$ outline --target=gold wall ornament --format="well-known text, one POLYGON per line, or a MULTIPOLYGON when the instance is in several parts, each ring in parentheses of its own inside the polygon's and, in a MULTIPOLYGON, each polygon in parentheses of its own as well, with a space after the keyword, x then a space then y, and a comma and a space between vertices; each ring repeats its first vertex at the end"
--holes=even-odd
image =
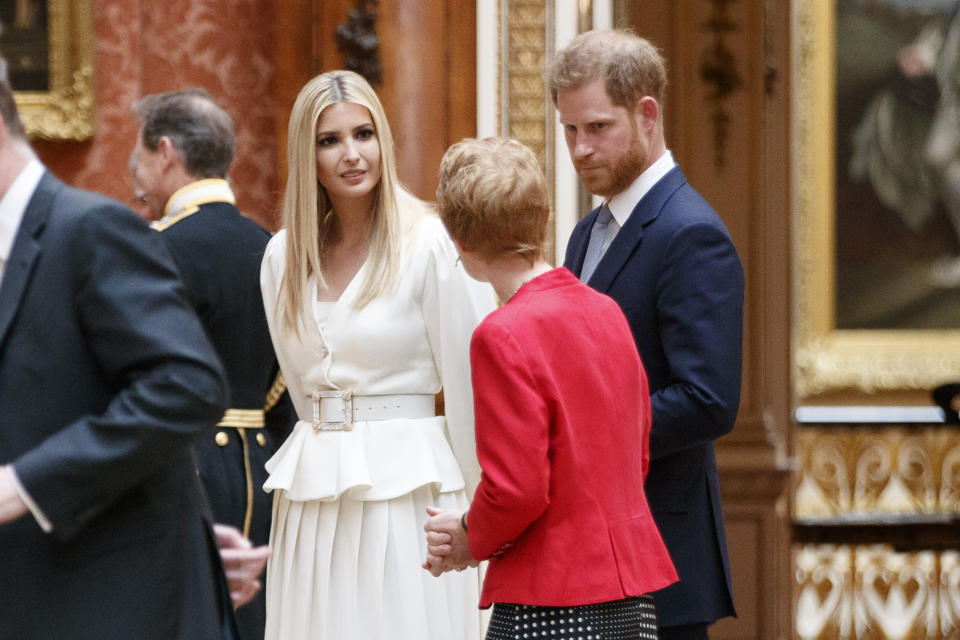
POLYGON ((862 522, 871 517, 910 516, 960 516, 960 431, 953 427, 892 427, 841 429, 825 427, 804 427, 798 430, 796 441, 797 457, 800 463, 794 500, 796 519, 808 523, 825 520, 838 521, 849 519, 862 522))
POLYGON ((936 638, 939 634, 937 621, 938 605, 939 560, 938 553, 927 551, 898 554, 882 544, 855 548, 853 589, 854 611, 854 627, 860 637, 868 637, 871 631, 876 637, 897 638, 936 638))
POLYGON ((793 363, 796 395, 800 401, 838 392, 846 394, 848 400, 863 401, 867 394, 914 392, 914 397, 945 382, 956 379, 960 370, 960 329, 924 330, 919 329, 847 330, 837 329, 836 314, 837 278, 836 251, 836 89, 835 84, 836 44, 835 40, 836 0, 800 0, 793 5, 793 92, 794 242, 794 302, 793 363))
POLYGON ((552 115, 552 111, 547 111, 548 101, 542 76, 546 61, 546 3, 542 0, 515 0, 508 3, 508 40, 507 67, 508 89, 508 131, 510 135, 534 150, 541 162, 545 163, 547 129, 547 115, 552 115))
POLYGON ((805 640, 854 640, 880 638, 945 640, 960 637, 960 554, 956 551, 924 551, 901 553, 886 545, 797 545, 793 549, 795 637, 805 640))
POLYGON ((365 78, 372 86, 377 87, 383 84, 383 70, 379 53, 380 40, 376 27, 378 0, 358 0, 355 8, 350 10, 346 21, 337 25, 335 32, 335 39, 338 49, 344 56, 344 68, 356 72, 365 78))
POLYGON ((93 36, 91 0, 47 0, 49 45, 48 52, 48 91, 15 91, 15 98, 28 136, 49 139, 83 140, 93 136, 95 108, 94 99, 93 36))
POLYGON ((729 34, 736 34, 741 28, 739 24, 727 14, 729 5, 740 0, 706 0, 712 4, 712 13, 710 19, 703 24, 704 29, 712 38, 702 51, 700 58, 700 72, 701 80, 710 87, 707 95, 714 132, 714 163, 717 170, 722 170, 726 163, 726 143, 729 136, 731 117, 725 100, 743 87, 743 79, 738 69, 736 54, 724 38, 729 34))
POLYGON ((805 545, 794 549, 794 603, 796 636, 805 640, 817 640, 821 638, 852 638, 852 548, 844 546, 824 545, 805 545))
MULTIPOLYGON (((501 126, 505 134, 533 149, 549 179, 552 174, 554 108, 546 89, 543 75, 552 41, 550 33, 553 23, 553 0, 510 0, 501 3, 500 10, 506 18, 506 33, 500 34, 505 52, 501 60, 504 67, 500 70, 507 82, 500 82, 506 94, 501 96, 502 120, 501 126)), ((551 211, 548 235, 545 241, 544 255, 554 255, 555 237, 554 211, 551 211)))

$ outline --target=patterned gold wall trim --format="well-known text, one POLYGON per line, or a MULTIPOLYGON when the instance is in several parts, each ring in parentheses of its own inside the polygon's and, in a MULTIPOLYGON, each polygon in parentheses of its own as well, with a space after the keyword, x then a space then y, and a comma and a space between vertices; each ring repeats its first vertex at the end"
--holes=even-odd
POLYGON ((796 455, 800 465, 795 496, 795 519, 803 521, 850 519, 862 520, 872 517, 899 515, 941 516, 960 514, 960 430, 949 427, 896 427, 857 429, 805 427, 796 430, 796 455))
POLYGON ((507 57, 509 120, 507 129, 510 135, 532 148, 543 163, 546 143, 545 118, 545 91, 542 74, 546 61, 546 3, 542 0, 511 0, 508 4, 508 52, 507 57))
POLYGON ((42 138, 83 140, 94 134, 94 92, 92 15, 91 0, 48 0, 49 56, 49 92, 16 92, 16 100, 28 135, 42 138))
MULTIPOLYGON (((506 122, 502 128, 507 134, 528 146, 535 152, 548 176, 548 184, 552 184, 550 159, 552 155, 553 108, 545 88, 543 74, 549 53, 551 41, 548 30, 552 28, 552 3, 545 0, 510 0, 501 4, 501 11, 505 12, 507 19, 506 32, 500 40, 505 43, 506 54, 504 58, 507 83, 501 83, 508 95, 501 98, 503 104, 507 105, 506 122)), ((552 230, 546 244, 545 255, 554 255, 553 221, 548 228, 552 230)))
POLYGON ((930 640, 960 638, 960 551, 898 553, 883 545, 857 546, 807 545, 793 548, 794 582, 795 637, 804 640, 848 640, 861 639, 930 640))

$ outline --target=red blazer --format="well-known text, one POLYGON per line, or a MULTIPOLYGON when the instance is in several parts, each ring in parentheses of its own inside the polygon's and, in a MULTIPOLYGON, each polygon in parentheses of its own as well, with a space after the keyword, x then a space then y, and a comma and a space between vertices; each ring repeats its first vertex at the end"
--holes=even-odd
POLYGON ((678 579, 642 491, 649 462, 650 401, 646 377, 624 315, 613 300, 580 283, 566 268, 557 268, 524 285, 505 306, 490 314, 475 331, 470 348, 475 405, 477 452, 483 474, 468 515, 469 549, 475 558, 490 560, 481 596, 481 609, 497 602, 554 606, 581 605, 615 600, 659 590, 678 579), (501 556, 490 557, 506 543, 513 543, 501 556))

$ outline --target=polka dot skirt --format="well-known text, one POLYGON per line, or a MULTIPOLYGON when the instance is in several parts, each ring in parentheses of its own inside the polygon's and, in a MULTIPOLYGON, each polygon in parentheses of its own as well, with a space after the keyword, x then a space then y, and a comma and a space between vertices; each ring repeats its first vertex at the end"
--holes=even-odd
POLYGON ((493 640, 657 640, 656 617, 653 599, 649 594, 605 603, 568 607, 533 606, 504 603, 495 603, 485 639, 493 640))

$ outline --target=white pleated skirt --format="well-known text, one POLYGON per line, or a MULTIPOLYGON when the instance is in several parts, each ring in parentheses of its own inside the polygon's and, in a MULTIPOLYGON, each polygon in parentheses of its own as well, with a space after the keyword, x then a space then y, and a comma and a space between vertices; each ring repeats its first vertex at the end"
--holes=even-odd
POLYGON ((273 551, 266 574, 266 640, 480 640, 481 626, 477 605, 479 598, 479 577, 476 569, 446 573, 437 579, 421 568, 426 552, 424 527, 427 505, 466 510, 468 503, 464 491, 437 494, 427 485, 395 499, 380 501, 355 501, 343 494, 337 501, 290 501, 283 490, 275 490, 270 544, 273 551))

